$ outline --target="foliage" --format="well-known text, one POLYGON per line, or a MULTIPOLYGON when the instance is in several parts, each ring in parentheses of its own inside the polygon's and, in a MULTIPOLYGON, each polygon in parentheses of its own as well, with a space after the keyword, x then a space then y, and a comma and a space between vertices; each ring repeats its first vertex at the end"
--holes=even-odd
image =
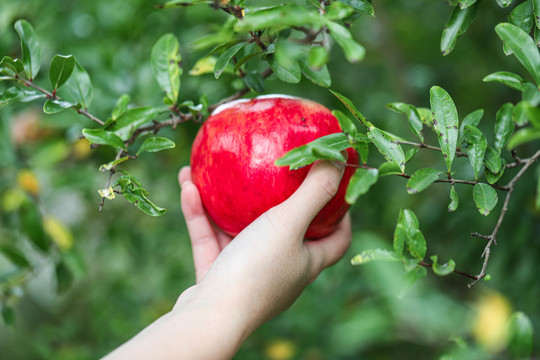
POLYGON ((540 136, 540 6, 538 1, 440 1, 435 4, 372 4, 367 0, 270 3, 239 1, 171 1, 151 7, 147 2, 98 1, 91 5, 69 5, 70 15, 60 5, 34 0, 19 8, 17 1, 8 0, 3 6, 1 53, 5 54, 0 63, 0 190, 2 205, 0 236, 0 299, 4 322, 22 330, 34 321, 25 319, 26 299, 42 302, 63 324, 50 335, 51 323, 40 317, 35 344, 23 350, 0 337, 14 358, 89 358, 106 353, 170 307, 179 290, 189 285, 192 274, 185 229, 177 224, 178 210, 170 195, 176 191, 170 181, 180 164, 186 164, 194 127, 221 103, 247 95, 281 92, 311 97, 332 106, 343 130, 300 147, 275 162, 278 166, 303 167, 321 158, 342 161, 341 151, 352 146, 362 159, 345 195, 353 210, 355 238, 349 257, 355 268, 344 262, 326 272, 291 310, 265 326, 248 341, 238 356, 245 359, 264 352, 273 359, 279 344, 291 358, 345 358, 356 355, 377 359, 406 352, 417 357, 484 358, 507 351, 515 359, 531 354, 533 330, 540 322, 532 295, 540 292, 534 273, 540 189, 538 140, 540 136), (469 286, 493 278, 488 285, 502 293, 473 288, 480 310, 472 310, 456 293, 467 291, 461 278, 470 278, 469 286), (38 300, 39 282, 56 287, 57 294, 38 300), (487 325, 481 313, 487 308, 502 319, 498 326, 487 325), (440 277, 456 273, 460 278, 417 281, 428 276, 427 268, 440 277), (123 197, 143 212, 139 214, 112 199, 123 197), (514 290, 529 291, 532 299, 512 296, 514 290), (524 270, 504 268, 518 258, 524 270), (135 308, 149 311, 130 321, 135 308), (50 336, 71 338, 58 346, 50 336), (59 18, 73 33, 60 32, 59 18), (521 311, 510 315, 508 301, 521 311), (92 286, 98 289, 85 298, 84 291, 92 286), (111 295, 111 309, 101 304, 111 295), (80 324, 90 322, 87 336, 80 324), (46 116, 32 110, 36 103, 46 116), (437 44, 440 54, 425 44, 437 44), (484 260, 478 265, 479 245, 484 260), (291 337, 293 344, 275 337, 291 337), (87 344, 100 343, 98 351, 87 344), (519 228, 510 225, 521 218, 519 228), (478 275, 469 274, 481 265, 478 275), (447 22, 425 20, 447 18, 447 22))

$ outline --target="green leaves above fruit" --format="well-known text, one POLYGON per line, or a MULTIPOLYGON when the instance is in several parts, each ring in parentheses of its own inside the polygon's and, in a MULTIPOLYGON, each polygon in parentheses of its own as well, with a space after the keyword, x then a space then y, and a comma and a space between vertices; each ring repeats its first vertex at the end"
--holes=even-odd
POLYGON ((32 26, 25 20, 16 20, 14 27, 18 34, 21 40, 22 60, 25 72, 29 80, 34 79, 38 74, 41 63, 41 51, 37 37, 37 36, 32 26))
POLYGON ((169 105, 173 105, 177 103, 179 94, 180 84, 180 77, 182 73, 181 60, 181 56, 179 52, 179 45, 178 41, 174 35, 169 33, 160 37, 153 47, 151 54, 151 62, 153 74, 162 90, 166 93, 165 103, 169 105))
POLYGON ((437 86, 433 86, 430 91, 430 98, 431 108, 433 115, 433 125, 434 131, 436 131, 441 149, 448 171, 450 171, 455 154, 457 145, 458 133, 458 127, 459 123, 457 110, 453 101, 449 94, 443 89, 437 86))

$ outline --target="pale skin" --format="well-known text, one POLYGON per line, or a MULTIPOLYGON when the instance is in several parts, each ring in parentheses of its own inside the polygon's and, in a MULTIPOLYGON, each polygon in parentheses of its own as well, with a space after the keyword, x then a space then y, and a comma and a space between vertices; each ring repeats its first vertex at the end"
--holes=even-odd
POLYGON ((178 175, 181 188, 181 205, 191 239, 196 276, 196 284, 183 292, 170 312, 164 315, 106 357, 107 360, 126 359, 231 359, 247 337, 263 323, 287 309, 310 283, 326 268, 332 265, 342 257, 350 245, 351 237, 350 219, 347 213, 334 233, 315 241, 304 241, 304 235, 313 218, 336 192, 343 173, 343 166, 325 161, 320 161, 314 164, 307 177, 298 190, 287 200, 263 214, 233 239, 212 224, 204 211, 198 190, 191 180, 191 171, 189 167, 183 168, 178 175))

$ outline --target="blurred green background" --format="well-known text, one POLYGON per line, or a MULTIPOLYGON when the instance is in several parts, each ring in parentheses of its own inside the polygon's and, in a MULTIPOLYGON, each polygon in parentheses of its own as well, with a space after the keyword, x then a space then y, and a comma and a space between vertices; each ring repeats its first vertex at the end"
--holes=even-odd
MULTIPOLYGON (((82 128, 92 126, 91 121, 70 111, 44 116, 38 103, 4 107, 0 112, 0 243, 17 243, 37 270, 10 278, 16 285, 9 301, 14 310, 14 325, 0 324, 0 358, 5 359, 92 359, 105 355, 172 307, 178 295, 195 281, 189 241, 180 210, 176 176, 180 167, 188 164, 191 141, 200 125, 189 123, 159 133, 175 141, 178 147, 156 154, 144 154, 124 167, 145 183, 153 201, 169 210, 162 218, 147 216, 121 198, 106 202, 102 214, 98 210, 100 198, 96 190, 105 186, 108 174, 98 172, 99 165, 115 157, 111 149, 88 150, 88 144, 79 139, 82 128), (21 196, 32 198, 46 219, 46 231, 53 236, 74 277, 73 287, 58 296, 54 261, 60 254, 41 254, 26 241, 13 205, 21 196)), ((473 205, 470 186, 457 186, 462 203, 456 213, 447 213, 449 186, 440 183, 417 195, 407 195, 404 178, 384 177, 352 207, 354 241, 342 262, 324 272, 289 310, 268 323, 251 336, 237 355, 237 359, 507 359, 499 334, 511 311, 523 311, 530 317, 536 329, 540 329, 538 262, 540 254, 540 214, 534 210, 535 179, 531 171, 518 183, 488 268, 493 280, 468 290, 466 278, 453 275, 442 278, 430 273, 401 300, 395 296, 402 274, 389 263, 377 263, 354 268, 348 260, 361 250, 376 247, 389 248, 400 208, 414 209, 428 243, 428 255, 438 254, 443 262, 452 257, 460 270, 474 274, 480 271, 483 240, 469 237, 469 232, 491 233, 502 201, 490 217, 482 217, 473 205)), ((519 94, 500 85, 482 82, 483 76, 502 69, 526 76, 514 57, 506 57, 493 29, 511 10, 498 7, 494 1, 483 2, 478 17, 450 55, 443 57, 439 49, 440 35, 452 8, 444 0, 406 1, 387 0, 374 3, 376 18, 360 17, 351 28, 356 39, 367 48, 366 59, 355 65, 345 61, 339 47, 332 50, 329 68, 333 80, 331 88, 349 97, 370 121, 397 134, 408 134, 406 121, 385 108, 386 103, 398 101, 429 107, 429 87, 439 84, 452 95, 461 117, 481 107, 486 111, 481 127, 490 138, 496 111, 504 102, 519 100, 519 94)), ((187 74, 197 59, 208 53, 193 46, 193 42, 221 25, 227 16, 205 5, 182 9, 157 10, 155 1, 137 0, 54 1, 34 0, 0 0, 0 55, 20 56, 19 41, 12 24, 22 17, 34 26, 42 47, 42 73, 35 83, 48 84, 46 69, 54 54, 73 54, 89 73, 94 86, 94 101, 89 111, 105 119, 122 93, 130 93, 134 105, 159 105, 163 95, 152 75, 149 58, 152 45, 164 33, 173 32, 180 40, 184 71, 180 98, 197 101, 205 93, 212 104, 234 92, 230 73, 217 80, 210 74, 197 77, 187 74)), ((332 94, 306 80, 294 86, 272 77, 266 81, 266 92, 297 95, 314 99, 332 109, 345 110, 332 94)), ((413 162, 417 166, 441 166, 438 153, 420 152, 413 162)), ((14 270, 12 264, 0 256, 0 276, 7 279, 14 270)), ((467 159, 456 159, 457 170, 472 176, 467 159)), ((531 154, 534 144, 519 150, 523 157, 531 154)), ((373 153, 370 161, 380 162, 384 159, 373 153)), ((436 144, 436 138, 429 133, 427 141, 436 144)), ((0 81, 0 91, 8 86, 0 81)))

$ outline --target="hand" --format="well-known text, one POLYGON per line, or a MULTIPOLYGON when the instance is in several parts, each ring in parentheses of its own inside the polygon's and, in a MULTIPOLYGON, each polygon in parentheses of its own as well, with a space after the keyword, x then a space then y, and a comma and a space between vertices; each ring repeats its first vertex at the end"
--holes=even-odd
MULTIPOLYGON (((348 214, 343 220, 336 231, 324 238, 313 241, 304 241, 304 234, 311 221, 320 210, 336 193, 344 169, 329 162, 317 162, 312 168, 303 184, 288 200, 265 213, 244 230, 231 242, 231 238, 210 222, 204 211, 197 188, 191 181, 191 172, 189 167, 183 168, 179 174, 179 181, 182 189, 181 200, 182 208, 191 238, 197 283, 217 291, 226 289, 226 296, 239 306, 246 317, 248 327, 253 331, 263 322, 290 306, 306 286, 315 279, 322 270, 338 261, 349 247, 351 238, 350 221, 348 214)), ((186 294, 197 290, 197 285, 186 294)), ((179 300, 179 306, 182 302, 182 296, 179 300)))

